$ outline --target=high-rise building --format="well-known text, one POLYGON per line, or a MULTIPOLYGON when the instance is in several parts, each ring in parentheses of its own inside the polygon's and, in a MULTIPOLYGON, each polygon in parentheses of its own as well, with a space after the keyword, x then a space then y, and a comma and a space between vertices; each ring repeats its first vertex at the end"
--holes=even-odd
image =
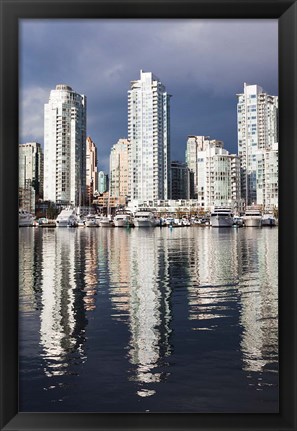
POLYGON ((105 193, 109 188, 109 179, 107 174, 106 174, 102 171, 100 171, 98 175, 98 192, 101 194, 105 193))
POLYGON ((121 196, 128 196, 129 166, 129 154, 130 142, 126 139, 119 139, 117 143, 112 147, 110 155, 110 196, 118 197, 121 196))
POLYGON ((97 159, 97 149, 96 144, 92 141, 91 137, 87 137, 86 144, 86 187, 87 201, 89 202, 93 197, 98 185, 97 159))
POLYGON ((181 162, 177 161, 171 161, 171 199, 177 200, 182 199, 191 199, 190 191, 191 193, 191 179, 193 179, 193 176, 191 172, 186 163, 181 162))
POLYGON ((244 83, 244 92, 236 95, 238 99, 237 106, 238 147, 238 152, 241 164, 241 183, 242 197, 245 201, 247 205, 256 204, 260 204, 261 197, 261 192, 256 184, 261 183, 261 179, 257 179, 257 169, 260 173, 258 165, 263 153, 272 150, 274 144, 278 142, 278 96, 267 95, 259 85, 248 85, 244 83))
POLYGON ((211 140, 207 137, 201 136, 190 136, 187 141, 186 160, 189 167, 194 173, 194 179, 195 197, 200 207, 207 210, 214 206, 219 206, 223 205, 232 206, 235 210, 240 210, 240 160, 238 156, 231 154, 223 148, 223 141, 211 140))
POLYGON ((37 200, 43 197, 43 152, 40 143, 35 142, 32 142, 19 145, 19 206, 35 214, 35 204, 37 200))
POLYGON ((198 199, 198 195, 201 190, 201 182, 204 175, 202 171, 202 166, 199 161, 198 152, 205 151, 206 148, 214 147, 219 148, 223 148, 223 141, 215 140, 210 140, 210 136, 197 136, 193 135, 188 137, 186 147, 186 152, 185 157, 186 163, 190 170, 194 175, 194 189, 193 198, 198 199), (200 190, 198 190, 198 183, 200 183, 200 190), (200 175, 200 180, 198 179, 200 175))
POLYGON ((170 195, 170 96, 166 91, 165 87, 157 77, 150 72, 144 72, 140 70, 140 79, 131 82, 131 86, 128 92, 128 138, 131 143, 130 178, 130 189, 129 193, 132 200, 161 199, 167 199, 170 195))
POLYGON ((44 199, 59 203, 78 205, 85 202, 86 198, 86 97, 75 92, 72 88, 67 85, 57 85, 55 89, 50 92, 49 102, 45 104, 44 129, 44 199))
POLYGON ((271 211, 276 208, 278 208, 278 143, 273 144, 271 149, 265 151, 259 150, 256 154, 256 160, 257 164, 256 167, 257 189, 257 204, 262 206, 264 210, 271 211))

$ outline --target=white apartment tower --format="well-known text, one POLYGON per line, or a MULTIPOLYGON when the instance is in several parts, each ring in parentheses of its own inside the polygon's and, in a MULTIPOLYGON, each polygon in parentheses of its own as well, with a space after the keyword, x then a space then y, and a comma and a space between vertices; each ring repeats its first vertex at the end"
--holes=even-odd
POLYGON ((110 196, 116 197, 123 196, 128 196, 129 164, 129 156, 130 142, 126 139, 119 139, 117 143, 112 147, 110 155, 110 196))
POLYGON ((86 195, 86 97, 75 92, 72 88, 67 85, 57 85, 55 89, 50 92, 49 102, 45 104, 44 115, 44 199, 59 203, 77 205, 81 202, 84 203, 86 195))
POLYGON ((214 206, 229 206, 236 210, 240 210, 240 160, 238 156, 231 154, 223 148, 223 141, 217 140, 210 140, 209 137, 201 136, 189 136, 187 141, 186 160, 187 165, 194 173, 194 192, 199 206, 207 211, 214 206))
POLYGON ((264 151, 260 149, 256 155, 257 164, 256 168, 257 188, 257 204, 261 205, 264 210, 271 211, 276 208, 278 208, 278 143, 274 143, 271 149, 264 151))
MULTIPOLYGON (((258 185, 263 180, 257 177, 257 167, 259 163, 259 157, 262 158, 261 154, 271 150, 278 141, 278 96, 267 95, 259 85, 248 85, 244 82, 244 92, 236 95, 238 99, 237 108, 238 146, 238 152, 241 163, 241 183, 242 197, 245 201, 247 205, 256 204, 260 204, 260 195, 263 193, 259 191, 258 185)), ((263 174, 265 178, 264 170, 263 174)))
POLYGON ((129 194, 132 200, 168 199, 170 195, 170 96, 166 91, 165 86, 161 83, 159 79, 150 72, 144 72, 140 70, 140 79, 131 82, 131 86, 128 92, 128 138, 131 144, 130 177, 130 187, 129 194))
POLYGON ((189 168, 194 174, 194 198, 197 199, 202 194, 205 189, 201 182, 205 175, 206 174, 202 171, 203 167, 200 163, 198 153, 206 150, 206 148, 223 148, 223 141, 217 140, 210 140, 210 136, 202 136, 190 135, 187 140, 186 149, 185 159, 187 164, 189 168))

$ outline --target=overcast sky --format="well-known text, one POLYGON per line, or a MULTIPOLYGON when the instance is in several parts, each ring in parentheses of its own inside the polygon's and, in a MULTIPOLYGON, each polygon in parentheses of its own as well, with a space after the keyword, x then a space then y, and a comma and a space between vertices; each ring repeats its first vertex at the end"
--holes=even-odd
POLYGON ((58 84, 68 84, 77 92, 87 96, 87 133, 97 145, 99 170, 109 171, 109 155, 111 147, 120 138, 127 137, 127 93, 131 81, 139 79, 140 69, 153 72, 161 81, 171 95, 171 159, 184 161, 185 146, 188 135, 206 135, 224 141, 226 150, 237 153, 236 108, 236 94, 243 91, 243 83, 259 84, 268 94, 278 95, 278 37, 277 20, 134 20, 21 20, 20 30, 20 143, 36 141, 43 145, 43 118, 44 104, 48 102, 50 90, 58 84))

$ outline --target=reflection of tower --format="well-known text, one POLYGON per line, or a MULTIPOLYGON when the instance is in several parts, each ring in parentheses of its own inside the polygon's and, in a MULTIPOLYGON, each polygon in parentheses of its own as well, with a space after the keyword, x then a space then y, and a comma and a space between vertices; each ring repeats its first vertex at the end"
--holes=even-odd
POLYGON ((85 305, 85 311, 92 311, 96 309, 95 302, 95 296, 97 292, 98 276, 97 272, 98 258, 97 244, 96 229, 83 229, 85 230, 78 229, 78 237, 77 246, 79 247, 82 242, 82 236, 85 240, 84 253, 85 266, 84 281, 83 283, 85 295, 83 298, 85 305))
POLYGON ((83 294, 78 287, 76 278, 78 272, 82 272, 79 266, 80 261, 77 257, 75 243, 76 232, 72 230, 64 230, 60 229, 54 233, 45 231, 43 237, 42 250, 44 264, 42 271, 42 292, 41 296, 42 308, 40 316, 40 341, 43 348, 43 355, 46 361, 47 366, 45 371, 48 376, 61 375, 67 374, 71 363, 71 354, 75 352, 76 360, 78 355, 82 361, 83 353, 83 334, 86 323, 82 300, 83 294))
POLYGON ((42 253, 39 252, 42 239, 41 231, 37 229, 26 229, 19 229, 19 279, 20 295, 19 300, 20 312, 29 312, 41 308, 40 296, 42 287, 40 277, 36 277, 34 274, 39 272, 43 264, 43 258, 42 253))
POLYGON ((127 317, 129 316, 130 302, 130 279, 131 275, 130 256, 130 232, 125 229, 117 229, 116 236, 112 236, 109 250, 110 252, 109 256, 110 274, 110 289, 113 314, 113 318, 120 321, 127 322, 127 317))
MULTIPOLYGON (((277 230, 264 230, 252 229, 247 231, 242 242, 242 253, 243 257, 241 281, 239 285, 239 289, 241 294, 241 316, 240 320, 243 327, 243 331, 241 344, 241 348, 243 355, 244 369, 249 372, 262 372, 267 365, 277 364, 278 358, 278 293, 277 289, 278 271, 277 263, 278 259, 277 255, 278 251, 277 230)), ((261 377, 257 383, 260 388, 265 383, 261 377)))
POLYGON ((138 230, 131 233, 130 264, 131 271, 130 288, 130 328, 131 332, 130 349, 129 355, 131 363, 136 366, 136 376, 133 378, 141 384, 138 395, 143 397, 155 394, 155 386, 150 388, 144 386, 148 384, 154 384, 159 382, 167 376, 154 370, 160 365, 165 356, 170 355, 169 340, 170 329, 169 326, 171 317, 169 304, 170 292, 170 287, 168 281, 168 265, 165 251, 161 254, 157 249, 158 243, 156 237, 160 231, 152 230, 138 230))
MULTIPOLYGON (((238 268, 237 231, 223 228, 218 230, 199 229, 193 240, 193 245, 189 250, 189 257, 191 277, 191 283, 188 290, 189 298, 189 307, 190 319, 203 321, 227 317, 232 303, 236 307, 237 296, 238 268)), ((210 327, 196 328, 194 329, 206 329, 210 330, 217 325, 212 324, 210 327)))
POLYGON ((35 302, 33 286, 34 284, 34 229, 23 228, 19 230, 19 276, 20 296, 19 300, 20 312, 29 312, 34 310, 34 306, 35 302))

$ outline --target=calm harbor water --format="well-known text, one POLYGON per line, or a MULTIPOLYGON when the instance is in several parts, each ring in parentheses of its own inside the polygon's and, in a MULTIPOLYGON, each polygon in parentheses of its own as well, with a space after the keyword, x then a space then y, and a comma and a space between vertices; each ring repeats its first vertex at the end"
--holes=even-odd
POLYGON ((19 228, 20 290, 19 359, 20 411, 109 412, 263 412, 278 412, 278 228, 206 228, 193 227, 171 229, 79 228, 73 229, 19 228))

